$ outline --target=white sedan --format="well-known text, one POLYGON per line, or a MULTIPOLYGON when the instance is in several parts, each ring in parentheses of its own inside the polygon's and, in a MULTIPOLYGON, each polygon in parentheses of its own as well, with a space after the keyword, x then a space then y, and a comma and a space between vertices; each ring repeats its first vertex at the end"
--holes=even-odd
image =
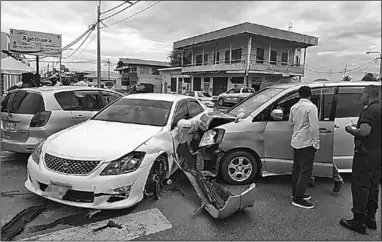
POLYGON ((180 130, 177 126, 178 121, 182 119, 197 120, 203 113, 211 111, 197 99, 181 95, 165 94, 133 94, 122 98, 109 105, 87 121, 54 134, 38 144, 28 161, 28 176, 25 185, 27 189, 36 194, 57 202, 78 207, 97 209, 117 209, 130 207, 142 200, 145 194, 152 194, 155 190, 154 185, 156 180, 165 181, 178 168, 174 160, 177 156, 174 150, 180 130))
POLYGON ((200 101, 208 107, 211 108, 214 106, 213 98, 208 92, 196 91, 188 91, 182 94, 184 95, 194 97, 200 101))

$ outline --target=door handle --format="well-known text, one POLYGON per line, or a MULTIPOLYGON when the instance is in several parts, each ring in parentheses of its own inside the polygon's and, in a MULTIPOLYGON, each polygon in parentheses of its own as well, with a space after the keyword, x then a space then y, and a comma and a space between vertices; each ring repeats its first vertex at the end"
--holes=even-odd
POLYGON ((319 128, 319 133, 323 134, 327 134, 332 133, 332 131, 328 129, 324 128, 319 128))
POLYGON ((335 124, 334 127, 336 129, 340 128, 340 126, 335 124))
POLYGON ((83 115, 77 115, 76 118, 83 118, 85 116, 83 115))

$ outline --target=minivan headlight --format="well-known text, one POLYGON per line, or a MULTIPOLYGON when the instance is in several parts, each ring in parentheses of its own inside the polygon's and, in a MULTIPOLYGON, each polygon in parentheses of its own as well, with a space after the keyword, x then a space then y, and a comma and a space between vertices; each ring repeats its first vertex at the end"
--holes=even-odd
POLYGON ((32 153, 32 159, 38 164, 39 164, 42 151, 42 148, 43 146, 46 141, 46 139, 42 140, 37 144, 32 153))
POLYGON ((133 152, 129 154, 109 163, 106 168, 102 171, 100 175, 118 175, 128 173, 134 171, 139 168, 140 165, 145 155, 145 152, 133 152))

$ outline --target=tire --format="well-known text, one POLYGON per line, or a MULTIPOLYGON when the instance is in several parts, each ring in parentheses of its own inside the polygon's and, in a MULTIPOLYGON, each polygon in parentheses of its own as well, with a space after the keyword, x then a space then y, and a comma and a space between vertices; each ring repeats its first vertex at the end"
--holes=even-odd
POLYGON ((244 185, 252 183, 255 179, 258 170, 258 166, 256 158, 253 155, 246 151, 234 151, 229 153, 223 159, 221 165, 221 173, 225 181, 230 184, 235 185, 244 185), (240 173, 235 175, 239 168, 240 173))
POLYGON ((161 155, 155 160, 152 166, 148 175, 147 180, 145 185, 144 194, 146 196, 152 196, 155 190, 154 187, 155 182, 154 182, 153 178, 155 174, 158 174, 158 169, 159 171, 160 164, 162 164, 163 170, 162 169, 163 174, 164 175, 160 177, 161 183, 166 177, 166 173, 167 161, 166 157, 165 157, 161 155))
POLYGON ((218 101, 218 105, 220 106, 224 106, 224 102, 223 98, 219 98, 218 101))

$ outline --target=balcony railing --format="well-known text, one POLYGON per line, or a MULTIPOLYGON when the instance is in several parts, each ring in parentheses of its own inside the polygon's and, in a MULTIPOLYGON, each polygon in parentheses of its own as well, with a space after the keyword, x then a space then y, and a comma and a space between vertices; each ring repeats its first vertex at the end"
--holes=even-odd
MULTIPOLYGON (((183 68, 183 72, 198 72, 219 71, 246 71, 246 60, 242 59, 236 60, 231 60, 231 64, 227 63, 227 61, 223 59, 217 63, 212 61, 201 63, 186 64, 183 68)), ((251 60, 250 62, 249 71, 259 71, 280 72, 285 73, 304 74, 304 69, 301 65, 297 64, 288 65, 288 63, 284 62, 276 62, 276 64, 272 64, 275 62, 271 62, 263 60, 251 60)))

